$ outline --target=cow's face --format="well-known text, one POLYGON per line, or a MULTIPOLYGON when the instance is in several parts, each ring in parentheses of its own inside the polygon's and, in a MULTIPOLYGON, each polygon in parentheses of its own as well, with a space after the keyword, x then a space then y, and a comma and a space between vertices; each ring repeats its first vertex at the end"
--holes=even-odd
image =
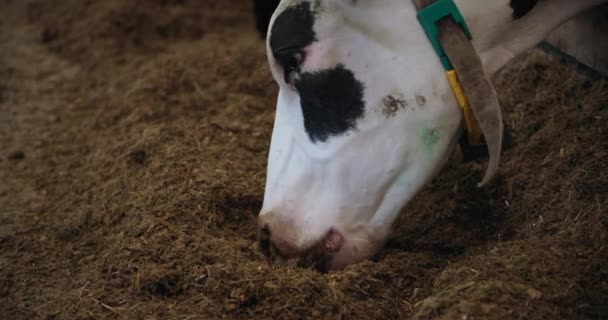
POLYGON ((376 253, 383 244, 399 211, 438 171, 454 146, 461 125, 461 113, 451 92, 440 63, 416 18, 416 11, 410 1, 400 0, 366 1, 343 0, 291 1, 283 0, 273 17, 267 43, 268 57, 273 75, 280 88, 269 158, 264 204, 260 214, 260 241, 266 251, 287 257, 307 256, 328 268, 335 269, 368 258, 376 253))

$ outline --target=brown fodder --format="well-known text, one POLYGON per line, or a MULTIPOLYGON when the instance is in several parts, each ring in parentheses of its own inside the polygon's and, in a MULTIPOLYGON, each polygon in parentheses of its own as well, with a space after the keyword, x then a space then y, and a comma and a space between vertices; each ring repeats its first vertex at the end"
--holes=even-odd
POLYGON ((455 160, 403 211, 390 242, 377 259, 324 275, 290 265, 269 267, 255 245, 256 214, 261 205, 266 161, 273 120, 276 91, 267 68, 263 44, 255 33, 248 1, 31 1, 3 0, 0 24, 0 287, 0 319, 394 319, 403 318, 482 319, 608 318, 608 256, 606 251, 608 152, 608 82, 587 79, 536 50, 511 63, 496 79, 507 122, 514 134, 514 146, 505 152, 499 179, 487 189, 475 188, 486 162, 461 163, 455 160))

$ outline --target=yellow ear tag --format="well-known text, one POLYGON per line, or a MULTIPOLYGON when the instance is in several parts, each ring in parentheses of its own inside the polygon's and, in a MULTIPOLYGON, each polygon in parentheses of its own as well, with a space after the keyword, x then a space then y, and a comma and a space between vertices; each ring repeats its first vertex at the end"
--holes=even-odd
POLYGON ((463 112, 468 139, 471 145, 479 145, 484 144, 483 135, 478 123, 474 116, 469 103, 465 95, 462 87, 459 81, 455 70, 449 70, 446 74, 451 87, 459 105, 463 112))

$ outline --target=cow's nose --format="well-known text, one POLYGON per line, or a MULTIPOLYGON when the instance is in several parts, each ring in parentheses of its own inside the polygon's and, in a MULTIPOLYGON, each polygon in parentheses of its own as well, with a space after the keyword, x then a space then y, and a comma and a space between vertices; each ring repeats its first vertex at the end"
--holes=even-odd
POLYGON ((300 253, 298 248, 292 245, 292 240, 290 236, 291 233, 287 227, 278 225, 272 226, 265 224, 259 229, 258 236, 259 245, 263 253, 269 258, 274 259, 278 257, 289 258, 295 257, 300 253))

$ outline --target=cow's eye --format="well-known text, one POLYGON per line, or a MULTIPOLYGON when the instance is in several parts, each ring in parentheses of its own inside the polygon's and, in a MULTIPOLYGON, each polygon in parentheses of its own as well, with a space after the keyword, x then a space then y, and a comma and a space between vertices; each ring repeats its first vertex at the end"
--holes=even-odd
POLYGON ((288 59, 286 67, 286 71, 293 72, 298 71, 299 68, 302 60, 302 54, 300 53, 296 53, 292 55, 288 58, 288 59))
POLYGON ((302 63, 303 59, 303 53, 299 52, 294 52, 296 53, 291 53, 277 56, 277 60, 283 69, 284 73, 284 78, 285 82, 289 84, 293 84, 294 77, 300 72, 300 67, 302 63))

